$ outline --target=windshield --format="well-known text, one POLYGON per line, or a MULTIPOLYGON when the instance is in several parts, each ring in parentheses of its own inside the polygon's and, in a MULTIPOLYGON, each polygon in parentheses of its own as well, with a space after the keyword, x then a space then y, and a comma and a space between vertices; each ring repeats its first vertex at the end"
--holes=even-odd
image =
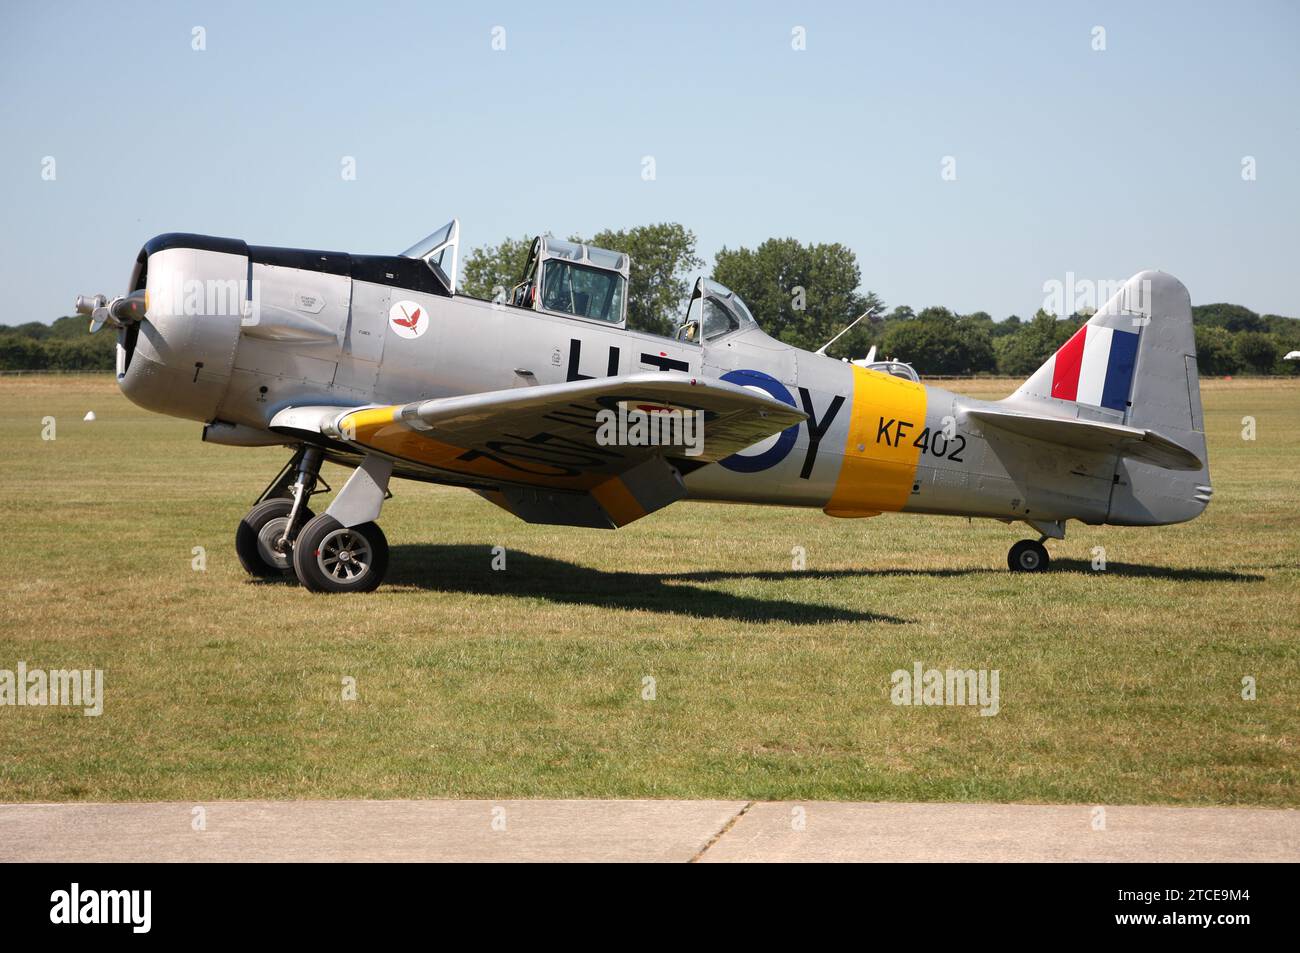
MULTIPOLYGON (((704 294, 703 311, 703 335, 706 340, 717 338, 742 328, 756 326, 756 322, 749 310, 740 297, 723 285, 708 279, 702 279, 702 286, 704 294)), ((688 321, 693 316, 688 313, 688 321)), ((695 310, 693 301, 691 311, 695 310)))
POLYGON ((450 291, 454 292, 457 275, 459 224, 457 218, 453 220, 401 253, 401 257, 423 259, 450 291))
POLYGON ((621 275, 579 265, 560 259, 549 259, 544 263, 542 306, 547 310, 614 323, 622 322, 625 281, 621 275))
POLYGON ((423 258, 430 252, 450 239, 457 222, 453 220, 435 231, 424 239, 402 252, 400 256, 411 258, 423 258))

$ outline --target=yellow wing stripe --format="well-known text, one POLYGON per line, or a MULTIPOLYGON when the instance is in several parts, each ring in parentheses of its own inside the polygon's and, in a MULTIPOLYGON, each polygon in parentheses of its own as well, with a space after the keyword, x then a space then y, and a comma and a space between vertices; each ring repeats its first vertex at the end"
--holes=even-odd
POLYGON ((849 517, 877 515, 880 511, 901 511, 910 496, 921 449, 912 443, 925 426, 927 401, 925 385, 853 366, 853 394, 850 423, 841 470, 831 497, 823 509, 828 515, 849 517), (884 436, 880 436, 882 424, 892 421, 884 436))
POLYGON ((352 429, 359 433, 363 429, 370 430, 395 421, 400 410, 400 406, 389 406, 387 407, 363 409, 346 414, 339 422, 338 426, 344 430, 352 429))

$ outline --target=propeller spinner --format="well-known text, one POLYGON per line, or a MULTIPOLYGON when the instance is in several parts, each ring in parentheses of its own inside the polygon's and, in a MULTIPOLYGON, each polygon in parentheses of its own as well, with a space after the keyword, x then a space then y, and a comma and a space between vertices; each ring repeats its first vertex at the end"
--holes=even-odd
POLYGON ((76 311, 80 314, 89 315, 91 319, 89 330, 92 334, 98 332, 106 323, 118 329, 142 321, 148 308, 147 291, 139 290, 126 296, 119 296, 110 302, 103 294, 78 296, 76 300, 76 311))

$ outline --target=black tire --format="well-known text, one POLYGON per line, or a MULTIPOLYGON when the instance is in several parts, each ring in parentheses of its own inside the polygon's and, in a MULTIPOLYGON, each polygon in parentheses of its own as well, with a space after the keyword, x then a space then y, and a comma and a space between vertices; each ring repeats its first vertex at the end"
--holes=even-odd
POLYGON ((1008 566, 1012 572, 1039 572, 1046 571, 1050 565, 1050 557, 1044 545, 1036 540, 1022 540, 1011 547, 1008 556, 1008 566))
POLYGON ((293 548, 293 565, 295 574, 302 585, 310 591, 332 593, 372 591, 380 585, 388 568, 389 548, 385 535, 378 525, 372 522, 346 528, 331 516, 323 514, 314 518, 301 529, 293 548))
MULTIPOLYGON (((274 498, 255 505, 240 522, 236 532, 235 549, 241 565, 251 575, 262 578, 276 578, 292 572, 291 552, 273 557, 268 537, 278 528, 282 528, 283 523, 278 523, 278 527, 268 527, 272 522, 286 520, 293 506, 292 499, 274 498)), ((309 508, 304 508, 301 519, 305 522, 315 516, 309 508)))

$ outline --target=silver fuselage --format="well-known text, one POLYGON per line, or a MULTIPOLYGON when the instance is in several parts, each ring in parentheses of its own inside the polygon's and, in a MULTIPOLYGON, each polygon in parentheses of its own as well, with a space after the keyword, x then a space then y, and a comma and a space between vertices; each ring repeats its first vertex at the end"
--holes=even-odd
MULTIPOLYGON (((737 456, 684 473, 690 499, 817 507, 840 517, 894 511, 979 516, 1046 524, 1073 518, 1088 523, 1154 524, 1187 520, 1204 509, 1193 488, 1208 481, 1208 473, 1169 473, 1109 453, 1070 450, 980 427, 965 411, 990 404, 785 345, 753 327, 698 345, 588 320, 442 293, 417 278, 424 262, 255 248, 233 241, 162 235, 147 246, 136 279, 150 292, 147 319, 127 335, 120 387, 131 400, 152 411, 202 421, 215 441, 246 445, 286 443, 269 425, 279 411, 302 405, 386 405, 642 371, 675 370, 755 387, 808 413, 808 420, 737 456), (414 340, 392 333, 389 309, 399 300, 414 302, 428 315, 428 329, 414 340), (1137 503, 1141 485, 1159 480, 1159 503, 1148 493, 1137 503), (245 303, 231 308, 230 293, 245 303)), ((399 462, 396 476, 479 487, 474 476, 399 462)), ((333 447, 331 459, 355 463, 345 448, 333 447)))

